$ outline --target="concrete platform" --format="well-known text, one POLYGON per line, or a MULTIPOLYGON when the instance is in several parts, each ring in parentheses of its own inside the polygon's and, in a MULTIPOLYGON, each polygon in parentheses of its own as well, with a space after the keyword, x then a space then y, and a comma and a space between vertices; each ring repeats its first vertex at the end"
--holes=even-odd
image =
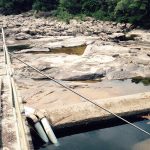
POLYGON ((0 52, 0 140, 0 148, 7 149, 16 150, 18 147, 16 132, 16 124, 13 112, 13 105, 11 101, 10 100, 10 94, 8 76, 6 74, 4 61, 4 57, 3 52, 0 52))
MULTIPOLYGON (((108 120, 108 121, 113 118, 116 118, 114 116, 92 104, 88 102, 85 102, 77 104, 62 107, 58 109, 52 109, 54 108, 49 109, 47 113, 47 117, 48 117, 55 128, 61 128, 79 125, 80 124, 86 124, 93 121, 99 121, 108 120)), ((102 99, 94 101, 95 102, 101 106, 107 109, 112 112, 124 117, 141 114, 142 113, 146 113, 150 112, 150 92, 145 92, 147 93, 142 93, 131 95, 123 96, 112 98, 102 99)))

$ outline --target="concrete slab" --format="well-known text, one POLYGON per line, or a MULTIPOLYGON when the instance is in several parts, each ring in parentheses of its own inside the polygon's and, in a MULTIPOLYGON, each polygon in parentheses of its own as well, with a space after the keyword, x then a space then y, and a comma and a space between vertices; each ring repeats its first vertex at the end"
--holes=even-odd
MULTIPOLYGON (((88 102, 84 102, 82 103, 71 105, 66 106, 56 109, 58 108, 52 108, 48 110, 47 117, 49 117, 50 120, 54 127, 64 127, 76 125, 83 123, 87 123, 93 121, 97 121, 108 120, 113 118, 115 117, 111 114, 107 112, 88 102)), ((121 116, 127 117, 128 116, 134 115, 146 112, 150 112, 150 92, 145 92, 147 93, 142 93, 131 95, 123 96, 112 98, 103 99, 94 101, 94 102, 108 110, 121 116)))

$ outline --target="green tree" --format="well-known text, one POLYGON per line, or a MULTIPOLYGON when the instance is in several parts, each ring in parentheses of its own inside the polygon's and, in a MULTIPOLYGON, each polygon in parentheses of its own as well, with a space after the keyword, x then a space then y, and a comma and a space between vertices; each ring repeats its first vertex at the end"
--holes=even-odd
POLYGON ((126 22, 137 23, 143 19, 143 17, 147 15, 148 11, 147 8, 148 10, 147 6, 149 2, 149 0, 120 0, 117 4, 117 6, 116 6, 114 14, 116 18, 116 20, 123 22, 126 22))
POLYGON ((1 12, 6 13, 4 14, 19 13, 30 10, 33 8, 34 10, 49 11, 56 9, 57 9, 58 1, 60 0, 0 0, 0 6, 1 12))
POLYGON ((19 13, 33 9, 33 10, 40 11, 52 11, 51 14, 56 14, 56 16, 63 19, 69 21, 74 16, 91 16, 97 18, 95 19, 107 20, 111 20, 121 22, 128 22, 140 25, 141 24, 148 26, 150 26, 150 0, 0 0, 0 13, 9 14, 15 13, 19 13))
POLYGON ((27 11, 31 9, 32 7, 33 0, 0 0, 0 8, 1 12, 5 14, 18 13, 25 11, 27 11))
POLYGON ((80 2, 82 1, 80 0, 59 0, 59 9, 64 10, 72 14, 76 14, 81 13, 82 6, 80 2))

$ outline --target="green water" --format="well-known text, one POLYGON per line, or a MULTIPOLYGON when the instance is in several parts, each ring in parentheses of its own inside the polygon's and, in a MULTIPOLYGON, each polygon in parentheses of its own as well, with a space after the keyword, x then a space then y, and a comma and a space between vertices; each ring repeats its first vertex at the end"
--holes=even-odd
POLYGON ((79 46, 75 47, 65 47, 53 49, 49 49, 49 51, 41 51, 43 50, 39 51, 32 51, 31 46, 27 44, 22 45, 10 46, 8 47, 9 51, 13 51, 17 52, 18 51, 27 49, 31 49, 31 51, 25 53, 41 54, 57 54, 62 53, 70 55, 82 55, 84 52, 86 48, 86 45, 79 46))
POLYGON ((140 77, 136 77, 132 79, 132 82, 137 83, 135 84, 142 83, 146 86, 150 85, 150 77, 144 78, 140 77))
POLYGON ((51 48, 50 53, 54 54, 63 53, 71 55, 82 55, 84 53, 86 46, 87 45, 82 45, 84 46, 70 47, 64 47, 56 49, 52 49, 51 48))
MULTIPOLYGON (((150 138, 149 136, 134 128, 129 125, 122 125, 120 126, 119 126, 108 128, 92 131, 84 133, 77 134, 61 138, 59 138, 60 146, 56 147, 53 145, 42 145, 44 146, 36 149, 43 150, 150 150, 150 138)), ((135 124, 150 132, 150 124, 147 123, 150 121, 139 121, 141 122, 136 122, 135 124)))

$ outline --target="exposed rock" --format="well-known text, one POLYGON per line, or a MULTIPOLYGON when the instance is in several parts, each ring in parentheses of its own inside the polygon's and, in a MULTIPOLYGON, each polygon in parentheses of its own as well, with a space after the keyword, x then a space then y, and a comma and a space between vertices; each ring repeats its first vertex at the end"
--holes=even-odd
POLYGON ((129 53, 136 53, 140 50, 138 49, 132 49, 132 47, 129 51, 129 53))
MULTIPOLYGON (((131 78, 137 76, 147 77, 150 73, 150 68, 145 68, 145 66, 149 66, 150 62, 150 58, 147 54, 149 53, 147 51, 139 46, 137 49, 137 45, 133 46, 123 46, 117 44, 113 42, 108 42, 100 41, 98 37, 88 37, 84 36, 78 37, 69 37, 55 37, 33 40, 30 41, 35 44, 31 46, 42 47, 38 48, 29 49, 21 51, 21 53, 29 53, 28 55, 24 55, 23 59, 27 62, 30 58, 40 62, 45 62, 46 66, 50 64, 52 68, 44 69, 45 73, 50 75, 54 78, 64 80, 86 80, 100 78, 105 77, 109 79, 118 79, 131 78), (70 47, 78 46, 86 44, 87 46, 83 54, 73 53, 73 51, 70 47), (49 52, 50 50, 50 54, 44 54, 44 52, 49 52), (31 52, 36 52, 36 55, 31 54, 31 52), (72 51, 71 53, 65 53, 67 51, 72 51), (65 47, 70 49, 66 49, 64 52, 65 47), (43 48, 47 46, 49 48, 43 48), (56 53, 58 49, 59 53, 56 53), (73 55, 67 55, 71 54, 73 55)), ((21 71, 23 76, 27 76, 35 79, 43 79, 42 76, 22 66, 15 74, 20 74, 21 71)), ((35 63, 34 66, 38 67, 39 65, 35 63)))
POLYGON ((51 43, 52 42, 48 43, 44 46, 51 49, 53 49, 62 48, 63 46, 62 42, 57 42, 51 43))
POLYGON ((121 41, 125 40, 125 34, 123 33, 114 33, 108 37, 113 40, 117 40, 121 41))
POLYGON ((30 30, 27 26, 26 28, 22 28, 21 31, 22 32, 26 33, 30 33, 30 30))
POLYGON ((140 30, 137 29, 133 30, 127 34, 127 37, 131 39, 141 40, 142 41, 149 42, 150 40, 150 31, 146 30, 140 30))
POLYGON ((128 71, 113 71, 109 73, 107 73, 106 77, 110 80, 124 79, 127 79, 135 77, 136 75, 128 71))
POLYGON ((26 40, 32 37, 31 36, 31 35, 24 33, 18 33, 17 35, 16 33, 15 39, 18 40, 26 40))
POLYGON ((1 16, 0 19, 0 25, 6 28, 6 30, 9 30, 9 36, 12 37, 17 33, 23 33, 30 34, 33 38, 37 38, 37 34, 39 36, 73 36, 82 35, 80 36, 87 35, 97 36, 103 40, 108 40, 108 35, 106 34, 118 33, 121 35, 117 35, 117 37, 122 38, 123 36, 121 33, 123 34, 124 31, 126 31, 130 30, 130 25, 123 24, 119 23, 118 24, 113 22, 105 21, 98 21, 90 17, 86 17, 84 21, 74 19, 70 20, 69 24, 64 22, 59 21, 52 17, 44 18, 45 17, 36 18, 29 13, 25 14, 5 16, 1 16), (106 33, 104 34, 101 33, 106 33))
POLYGON ((58 38, 54 39, 56 40, 52 42, 48 42, 42 46, 50 49, 56 49, 60 48, 64 47, 62 48, 67 47, 65 48, 70 47, 74 47, 86 45, 93 43, 94 41, 100 39, 97 37, 92 37, 81 36, 77 37, 72 37, 64 39, 61 39, 58 43, 58 38))
POLYGON ((87 46, 87 47, 84 53, 84 56, 88 56, 93 54, 96 55, 96 54, 107 55, 111 56, 118 55, 118 53, 121 54, 126 54, 128 53, 130 49, 129 48, 120 46, 113 43, 108 43, 108 45, 106 44, 107 45, 103 45, 103 43, 94 43, 96 44, 92 45, 87 46))
MULTIPOLYGON (((28 39, 29 46, 34 48, 17 51, 16 56, 17 57, 33 66, 54 79, 63 80, 68 87, 75 89, 80 93, 94 100, 97 99, 121 95, 121 87, 125 92, 123 83, 122 82, 118 88, 118 84, 112 85, 109 80, 114 80, 118 79, 122 80, 134 77, 150 77, 150 59, 149 48, 150 42, 149 31, 135 30, 126 35, 124 33, 133 27, 129 24, 124 24, 106 21, 99 21, 92 18, 88 17, 83 21, 71 20, 68 24, 57 20, 54 18, 36 18, 28 14, 20 14, 22 15, 1 16, 0 21, 0 25, 6 26, 6 36, 10 38, 7 42, 9 45, 18 43, 12 40, 11 37, 16 37, 20 46, 23 42, 18 40, 28 39), (75 47, 74 52, 78 46, 83 46, 80 54, 72 53, 71 47, 75 47), (65 50, 70 51, 65 54, 64 48, 69 48, 65 50), (120 42, 120 40, 129 40, 128 42, 124 41, 120 42), (70 82, 72 81, 83 81, 81 82, 70 82), (84 54, 82 55, 83 51, 86 46, 84 54), (55 52, 59 50, 60 54, 55 52), (104 84, 106 80, 108 84, 104 84), (112 41, 118 41, 116 43, 112 41), (104 82, 98 82, 102 80, 104 82)), ((84 100, 71 94, 63 88, 54 84, 45 77, 37 72, 21 63, 18 63, 18 60, 12 58, 14 70, 14 76, 17 80, 20 90, 23 91, 23 101, 29 105, 40 109, 47 108, 45 107, 52 108, 55 110, 50 109, 50 116, 54 123, 60 122, 60 124, 69 121, 74 122, 87 117, 87 119, 99 116, 99 110, 86 104, 83 108, 81 107, 84 101, 84 100), (60 107, 78 103, 82 103, 74 107, 66 108, 65 112, 59 109, 60 107), (68 118, 68 110, 73 113, 68 118), (83 109, 84 114, 80 115, 83 109)), ((126 90, 132 94, 133 87, 127 84, 126 90)), ((120 102, 117 101, 115 105, 118 106, 111 111, 115 111, 119 108, 120 102)), ((140 103, 141 101, 135 102, 133 106, 140 103)), ((147 107, 147 103, 143 102, 146 109, 147 107)), ((127 82, 132 82, 133 80, 128 79, 127 82)), ((110 108, 110 103, 105 105, 110 108)), ((147 92, 150 89, 146 87, 147 92)), ((139 109, 140 111, 140 105, 138 105, 139 109)))
POLYGON ((148 65, 150 65, 150 57, 146 55, 142 54, 144 55, 140 55, 134 59, 134 63, 135 62, 139 64, 148 65))

